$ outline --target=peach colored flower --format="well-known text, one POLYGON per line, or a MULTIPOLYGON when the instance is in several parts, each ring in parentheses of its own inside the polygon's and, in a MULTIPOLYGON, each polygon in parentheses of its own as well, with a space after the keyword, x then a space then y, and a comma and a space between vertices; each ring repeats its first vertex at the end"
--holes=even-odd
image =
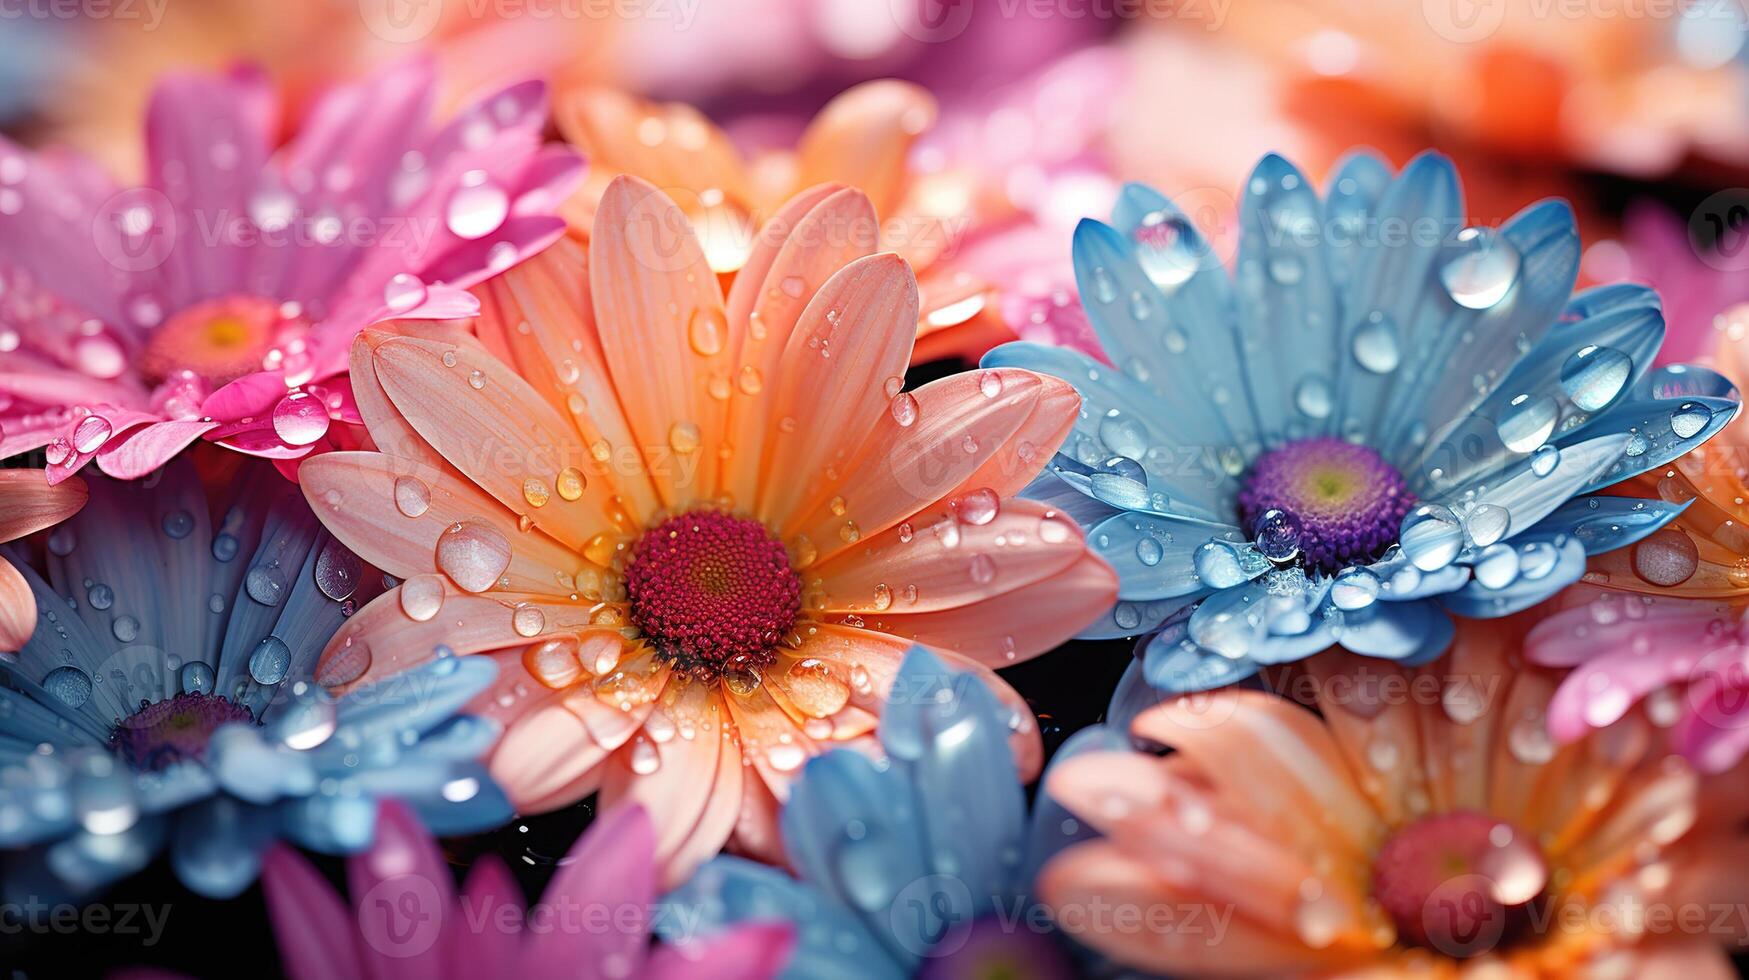
MULTIPOLYGON (((971 247, 992 236, 1015 242, 1015 252, 1038 253, 1020 237, 1029 223, 1006 198, 999 179, 979 173, 964 161, 927 171, 917 164, 916 146, 937 122, 937 101, 923 88, 903 81, 885 80, 856 85, 834 99, 811 121, 792 150, 769 150, 746 158, 726 134, 690 105, 648 102, 614 90, 586 86, 560 92, 553 111, 561 133, 587 155, 591 163, 588 181, 562 211, 579 234, 586 232, 603 189, 614 176, 625 172, 650 181, 678 202, 698 231, 710 269, 726 277, 745 269, 754 248, 755 229, 795 195, 820 183, 835 182, 864 190, 879 220, 832 231, 835 238, 864 238, 901 255, 917 270, 922 299, 915 356, 920 362, 958 353, 971 359, 1016 332, 1004 317, 987 264, 978 262, 971 247)), ((1065 253, 1055 258, 1069 279, 1065 253)), ((1013 270, 1001 270, 1001 279, 1020 279, 1013 270)), ((1024 274, 1051 260, 1035 259, 1024 274)))
POLYGON ((873 204, 859 191, 820 186, 788 202, 761 234, 725 300, 690 224, 672 201, 641 180, 622 176, 605 189, 586 248, 568 240, 484 286, 477 335, 406 321, 401 334, 367 330, 353 347, 354 392, 378 453, 335 453, 305 462, 299 478, 324 523, 366 560, 405 581, 350 619, 323 654, 317 679, 338 686, 394 672, 431 657, 438 646, 498 660, 501 682, 471 709, 504 725, 490 770, 524 812, 558 808, 599 790, 605 806, 635 799, 652 813, 671 882, 731 839, 744 851, 777 860, 776 812, 803 761, 835 743, 868 743, 903 654, 915 641, 939 649, 954 667, 977 670, 1013 709, 1017 755, 1029 776, 1041 763, 1038 733, 1025 703, 988 669, 1035 655, 1067 639, 1115 600, 1115 579, 1066 516, 1012 495, 1026 485, 1069 431, 1080 402, 1068 384, 1022 370, 974 371, 902 392, 919 302, 915 280, 902 258, 857 241, 833 242, 821 232, 873 217, 873 204))
MULTIPOLYGON (((82 480, 73 478, 52 486, 47 481, 45 471, 32 469, 2 469, 0 473, 0 543, 12 541, 61 522, 79 511, 88 500, 88 488, 82 480)), ((37 621, 37 609, 30 586, 16 568, 0 554, 0 651, 12 652, 21 649, 31 637, 37 621)))
POLYGON ((1133 734, 1176 750, 1165 757, 1133 752, 1088 753, 1055 768, 1046 778, 1046 791, 1105 836, 1064 850, 1041 871, 1038 889, 1061 923, 1080 939, 1127 964, 1176 976, 1389 977, 1732 976, 1717 909, 1738 909, 1744 896, 1744 794, 1725 780, 1702 779, 1669 748, 1649 718, 1637 712, 1572 744, 1557 746, 1545 729, 1546 712, 1561 674, 1525 665, 1520 650, 1533 616, 1462 621, 1451 653, 1436 664, 1411 670, 1338 652, 1313 659, 1304 678, 1323 716, 1268 692, 1233 689, 1166 702, 1136 716, 1133 734), (1074 926, 1097 901, 1120 908, 1210 910, 1227 918, 1224 929, 1094 930, 1074 926))

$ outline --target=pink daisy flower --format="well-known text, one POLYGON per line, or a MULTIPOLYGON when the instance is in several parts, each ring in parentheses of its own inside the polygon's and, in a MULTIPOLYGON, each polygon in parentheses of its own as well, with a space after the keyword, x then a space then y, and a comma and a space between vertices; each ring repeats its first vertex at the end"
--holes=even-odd
POLYGON ((146 121, 147 175, 143 185, 121 190, 92 163, 63 150, 34 153, 0 141, 0 458, 44 447, 53 484, 92 460, 113 477, 145 475, 199 437, 273 460, 299 459, 327 441, 331 424, 359 421, 344 376, 351 339, 362 326, 387 317, 444 318, 470 315, 478 306, 464 289, 552 243, 564 230, 551 211, 580 177, 580 162, 568 149, 541 144, 547 95, 538 81, 508 87, 465 110, 440 129, 427 124, 435 83, 429 63, 417 59, 394 65, 321 98, 290 142, 274 149, 280 127, 273 93, 262 73, 242 68, 220 76, 172 74, 156 90, 146 121))

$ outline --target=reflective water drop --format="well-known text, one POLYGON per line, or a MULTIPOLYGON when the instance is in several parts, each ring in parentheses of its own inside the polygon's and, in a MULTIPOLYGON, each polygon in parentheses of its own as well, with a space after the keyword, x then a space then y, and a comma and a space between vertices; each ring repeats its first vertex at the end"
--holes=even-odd
POLYGON ((1632 357, 1615 348, 1587 345, 1568 357, 1561 370, 1561 384, 1568 395, 1579 408, 1589 412, 1601 410, 1611 403, 1621 392, 1629 379, 1633 366, 1632 357))
POLYGON ((1196 271, 1200 263, 1199 250, 1193 245, 1196 235, 1188 221, 1179 215, 1158 211, 1145 215, 1131 236, 1136 246, 1136 256, 1144 274, 1163 290, 1172 290, 1188 280, 1196 271))
POLYGON ((1302 527, 1297 518, 1287 512, 1272 508, 1259 515, 1252 523, 1252 538, 1259 551, 1272 562, 1283 563, 1291 561, 1298 556, 1301 546, 1302 527))
POLYGON ((1553 433, 1559 418, 1559 407, 1554 398, 1546 395, 1521 394, 1515 397, 1501 413, 1496 425, 1500 440, 1514 453, 1529 454, 1543 445, 1553 433))
POLYGON ((1545 577, 1552 572, 1558 563, 1559 554, 1556 548, 1547 542, 1527 542, 1520 550, 1519 566, 1521 576, 1528 580, 1537 580, 1545 577))
POLYGON ((1333 393, 1329 382, 1319 375, 1308 375, 1299 382, 1295 389, 1295 405, 1302 414, 1314 419, 1323 419, 1328 417, 1333 409, 1333 393))
POLYGON ((165 514, 162 519, 161 526, 164 533, 169 537, 175 540, 180 540, 187 537, 193 531, 195 524, 192 514, 185 510, 179 509, 165 514))
POLYGON ((581 497, 587 484, 584 474, 577 467, 567 467, 558 474, 555 481, 555 488, 562 499, 568 501, 575 501, 581 497))
POLYGON ((1366 370, 1376 374, 1384 374, 1395 370, 1400 363, 1401 354, 1396 324, 1388 315, 1374 311, 1356 330, 1352 339, 1352 353, 1357 363, 1366 370))
POLYGON ((427 287, 417 276, 404 272, 393 275, 384 288, 384 302, 392 313, 403 313, 416 307, 426 299, 427 287))
POLYGON ((712 356, 721 353, 728 330, 726 319, 722 311, 714 307, 701 307, 694 310, 688 323, 688 341, 694 352, 702 356, 712 356))
POLYGON ((1475 581, 1485 588, 1498 590, 1506 587, 1518 579, 1520 567, 1519 554, 1510 544, 1496 543, 1485 548, 1475 560, 1472 570, 1475 581))
POLYGON ((191 661, 181 666, 178 677, 180 687, 183 693, 196 694, 211 693, 216 681, 214 669, 205 662, 191 661))
POLYGON ((478 522, 464 521, 450 526, 439 538, 436 550, 437 566, 461 588, 470 592, 483 592, 493 587, 508 566, 511 555, 510 541, 495 528, 478 522))
POLYGON ((980 488, 964 495, 957 500, 955 510, 961 520, 969 525, 980 526, 989 524, 999 515, 1000 499, 993 489, 987 488, 980 488))
POLYGON ((277 606, 281 600, 285 586, 284 578, 277 569, 262 564, 250 569, 245 577, 245 586, 247 594, 258 603, 269 606, 277 606))
POLYGON ((407 475, 396 479, 394 486, 394 495, 397 509, 409 518, 421 517, 430 507, 430 488, 421 480, 407 475))
POLYGON ((1467 512, 1463 520, 1464 529, 1471 543, 1479 547, 1491 545, 1505 537, 1510 527, 1510 512, 1498 505, 1484 503, 1476 505, 1467 512))
POLYGON ((1670 422, 1672 432, 1681 439, 1692 438, 1704 430, 1713 418, 1713 413, 1706 405, 1696 402, 1683 402, 1671 413, 1670 422))
POLYGON ((444 590, 441 577, 433 572, 409 577, 399 588, 400 602, 403 610, 411 619, 422 622, 432 619, 439 611, 443 602, 444 590))
POLYGON ((44 690, 69 707, 78 708, 85 704, 92 692, 92 682, 89 676, 79 669, 69 665, 64 665, 49 672, 42 680, 41 684, 44 690))
POLYGON ((550 492, 546 484, 537 478, 529 477, 523 481, 522 490, 524 499, 531 507, 538 508, 545 506, 550 499, 550 492))
POLYGON ((1422 571, 1435 571, 1450 565, 1464 546, 1464 531, 1457 517, 1449 508, 1435 504, 1417 506, 1404 520, 1400 536, 1401 547, 1405 557, 1422 571))
POLYGON ((1698 569, 1699 554, 1696 544, 1685 532, 1674 528, 1663 528, 1634 545, 1632 551, 1632 567, 1638 576, 1651 584, 1667 587, 1678 585, 1693 577, 1698 569))
POLYGON ((1379 594, 1381 583, 1377 576, 1368 569, 1360 567, 1349 567, 1338 573, 1331 585, 1330 600, 1337 608, 1349 611, 1363 609, 1373 604, 1379 594))
POLYGON ((101 583, 95 583, 87 591, 87 600, 92 608, 100 611, 109 609, 114 603, 114 592, 108 585, 101 583))
POLYGON ((1147 566, 1156 566, 1162 560, 1164 552, 1160 543, 1151 536, 1146 536, 1139 539, 1135 545, 1135 553, 1138 561, 1147 566))
POLYGON ((343 602, 350 598, 356 590, 363 573, 363 564, 361 559, 336 540, 328 540, 318 555, 314 570, 314 580, 323 594, 333 601, 343 602))
POLYGON ((311 445, 327 433, 330 421, 326 407, 320 400, 309 393, 300 391, 288 394, 277 403, 272 411, 272 422, 276 435, 289 446, 311 445))
POLYGON ((482 170, 473 170, 463 175, 459 185, 449 199, 446 214, 446 222, 451 232, 464 239, 479 239, 495 231, 503 224, 509 209, 509 198, 505 191, 482 170))
POLYGON ((1445 260, 1439 271, 1440 280, 1453 300, 1463 307, 1480 310, 1491 308, 1503 299, 1517 280, 1522 259, 1517 249, 1502 236, 1489 229, 1467 228, 1458 234, 1456 254, 1445 260))
POLYGON ((513 628, 518 635, 525 637, 533 637, 539 634, 545 627, 545 616, 541 609, 529 603, 522 603, 517 605, 513 611, 512 618, 513 628))
POLYGON ((699 450, 701 437, 699 428, 696 424, 689 422, 677 422, 670 428, 668 441, 670 446, 675 452, 683 454, 690 454, 699 450))
POLYGON ((1545 477, 1554 471, 1560 462, 1560 452, 1554 445, 1544 445, 1536 450, 1531 456, 1530 465, 1531 472, 1536 476, 1545 477))
POLYGON ((1249 580, 1235 547, 1226 542, 1211 541, 1203 544, 1196 552, 1193 561, 1197 576, 1206 586, 1216 589, 1231 588, 1249 580))
POLYGON ((89 415, 79 421, 73 430, 72 445, 79 453, 89 454, 97 451, 109 439, 114 429, 108 419, 95 415, 89 415))
POLYGON ((291 651, 287 644, 277 636, 269 635, 260 641, 250 656, 248 663, 248 672, 255 682, 264 686, 277 684, 285 678, 291 662, 291 651))
POLYGON ((1113 409, 1099 422, 1098 431, 1100 440, 1112 454, 1137 460, 1146 454, 1148 444, 1146 431, 1138 421, 1113 409))

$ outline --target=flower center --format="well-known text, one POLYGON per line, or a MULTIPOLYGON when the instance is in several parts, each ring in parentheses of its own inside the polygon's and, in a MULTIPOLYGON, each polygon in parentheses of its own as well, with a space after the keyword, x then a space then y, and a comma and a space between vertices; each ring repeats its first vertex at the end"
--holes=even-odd
POLYGON ((201 302, 179 312, 154 331, 140 359, 139 368, 146 380, 156 383, 181 370, 193 371, 215 388, 248 373, 262 369, 264 358, 276 344, 304 334, 309 324, 292 306, 256 296, 227 296, 201 302))
POLYGON ((1548 879, 1548 866, 1538 846, 1511 825, 1477 811, 1459 810, 1420 818, 1397 830, 1382 846, 1374 863, 1373 896, 1396 925, 1400 941, 1431 949, 1454 958, 1467 958, 1492 951, 1512 941, 1531 924, 1530 906, 1542 895, 1548 879))
POLYGON ((1330 437, 1299 440, 1261 455, 1252 466, 1238 497, 1240 515, 1263 554, 1280 563, 1300 558, 1307 566, 1333 573, 1355 563, 1374 561, 1396 540, 1401 522, 1416 501, 1400 473, 1372 449, 1330 437))
POLYGON ((760 522, 716 512, 698 512, 675 517, 646 532, 633 547, 626 574, 632 621, 660 655, 675 663, 676 668, 703 677, 719 677, 726 671, 766 668, 775 660, 775 649, 792 630, 801 608, 801 579, 791 568, 785 547, 760 522))
POLYGON ((217 694, 183 693, 163 701, 142 705, 140 709, 117 724, 110 736, 109 743, 137 771, 159 771, 181 761, 202 759, 211 737, 224 724, 253 721, 250 710, 217 694))

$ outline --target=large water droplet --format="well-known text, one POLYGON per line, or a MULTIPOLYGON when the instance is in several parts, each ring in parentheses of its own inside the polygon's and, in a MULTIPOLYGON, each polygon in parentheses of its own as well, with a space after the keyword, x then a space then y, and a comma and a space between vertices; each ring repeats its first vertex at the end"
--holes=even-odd
POLYGON ((1400 365, 1401 353, 1396 325, 1393 319, 1384 313, 1375 311, 1357 328, 1352 339, 1352 352, 1355 359, 1365 370, 1378 374, 1390 373, 1400 365))
POLYGON ((1631 356, 1615 348, 1587 345, 1568 357, 1561 370, 1561 384, 1576 406, 1588 412, 1601 410, 1611 403, 1624 388, 1632 371, 1633 363, 1631 356))
POLYGON ((1463 520, 1464 529, 1471 543, 1479 547, 1485 547, 1501 540, 1507 533, 1510 527, 1510 512, 1499 505, 1482 503, 1475 506, 1467 512, 1463 520))
POLYGON ((446 222, 451 232, 464 239, 479 239, 499 229, 508 214, 509 200, 505 191, 482 170, 474 170, 464 174, 459 185, 449 199, 446 215, 446 222))
POLYGON ((1455 514, 1449 508, 1435 504, 1420 505, 1405 518, 1401 530, 1400 541, 1403 554, 1418 568, 1424 571, 1435 571, 1450 565, 1462 549, 1464 541, 1463 529, 1455 514))
POLYGON ((696 353, 702 356, 714 356, 722 351, 728 330, 726 319, 722 311, 714 307, 701 307, 694 310, 690 318, 688 329, 689 344, 696 353))
POLYGON ((107 419, 97 415, 89 415, 79 421, 73 430, 72 447, 81 453, 94 453, 108 440, 113 431, 113 426, 107 419))
POLYGON ((416 307, 426 299, 427 287, 417 276, 404 272, 393 275, 384 288, 384 302, 392 313, 403 313, 416 307))
POLYGON ((394 486, 394 495, 397 509, 407 517, 414 518, 421 517, 430 507, 430 488, 422 481, 414 477, 404 476, 396 479, 394 486))
POLYGON ((1373 604, 1379 594, 1381 583, 1378 577, 1368 569, 1360 567, 1349 567, 1338 573, 1331 584, 1330 600, 1337 608, 1349 611, 1363 609, 1373 604))
POLYGON ((1519 394, 1509 404, 1501 413, 1496 425, 1499 436, 1507 448, 1516 453, 1528 454, 1543 446, 1553 433, 1559 418, 1559 406, 1555 399, 1546 395, 1519 394))
POLYGON ((1683 402, 1671 413, 1670 420, 1671 429, 1676 436, 1682 439, 1691 438, 1703 431, 1712 420, 1714 414, 1706 405, 1696 402, 1683 402))
POLYGON ((318 555, 314 570, 314 579, 322 593, 336 602, 343 602, 351 597, 356 590, 363 573, 363 563, 356 555, 335 540, 329 540, 318 555))
POLYGON ((245 578, 245 586, 247 594, 258 603, 269 606, 277 606, 283 595, 285 584, 283 577, 278 569, 263 565, 258 565, 249 570, 245 578))
POLYGON ((1196 234, 1184 217, 1158 210, 1145 216, 1132 234, 1139 265, 1146 276, 1162 289, 1170 291, 1188 280, 1197 270, 1201 257, 1192 243, 1196 234))
POLYGON ((1472 569, 1474 580, 1485 588, 1498 590, 1506 587, 1517 579, 1520 571, 1520 562, 1518 553, 1509 543, 1498 543, 1485 548, 1477 558, 1472 569))
POLYGON ((1637 575, 1651 584, 1666 587, 1678 585, 1690 579, 1698 569, 1698 549, 1692 539, 1683 531, 1672 528, 1664 528, 1637 543, 1632 550, 1632 567, 1637 575))
POLYGON ((1446 260, 1439 270, 1440 280, 1455 303, 1471 309, 1487 309, 1499 303, 1507 294, 1517 279, 1522 259, 1517 249, 1502 236, 1489 229, 1467 228, 1457 235, 1457 253, 1446 260))
POLYGON ((1137 420, 1113 409, 1100 421, 1098 429, 1100 439, 1111 453, 1137 460, 1146 454, 1148 444, 1146 431, 1137 420))
POLYGON ((1270 509, 1257 516, 1252 525, 1252 539, 1261 553, 1273 562, 1281 563, 1292 561, 1300 552, 1303 531, 1300 522, 1291 514, 1278 509, 1270 509))
POLYGON ((422 622, 432 619, 441 609, 444 593, 442 578, 434 573, 425 573, 411 577, 401 584, 399 593, 402 610, 413 620, 422 622))
POLYGON ((1295 388, 1295 405, 1302 414, 1314 419, 1323 419, 1329 416, 1334 406, 1333 392, 1328 381, 1319 375, 1310 375, 1303 378, 1295 388))
POLYGON ((462 521, 451 526, 440 536, 436 550, 437 566, 461 588, 470 592, 483 592, 493 587, 508 566, 511 555, 510 543, 503 534, 491 526, 472 521, 462 521))
POLYGON ((269 635, 260 641, 252 653, 248 662, 248 672, 255 682, 264 686, 277 684, 284 679, 290 666, 291 652, 286 643, 277 636, 269 635))
POLYGON ((78 708, 85 704, 92 692, 92 682, 89 676, 76 667, 64 665, 49 672, 41 681, 43 689, 69 707, 78 708))
POLYGON ((201 694, 212 692, 216 681, 215 672, 211 666, 201 661, 190 661, 180 668, 178 679, 182 693, 201 694))
POLYGON ((276 435, 288 445, 296 446, 308 445, 317 441, 328 431, 330 419, 326 408, 321 401, 310 393, 301 391, 288 394, 277 403, 272 412, 272 422, 276 435))

